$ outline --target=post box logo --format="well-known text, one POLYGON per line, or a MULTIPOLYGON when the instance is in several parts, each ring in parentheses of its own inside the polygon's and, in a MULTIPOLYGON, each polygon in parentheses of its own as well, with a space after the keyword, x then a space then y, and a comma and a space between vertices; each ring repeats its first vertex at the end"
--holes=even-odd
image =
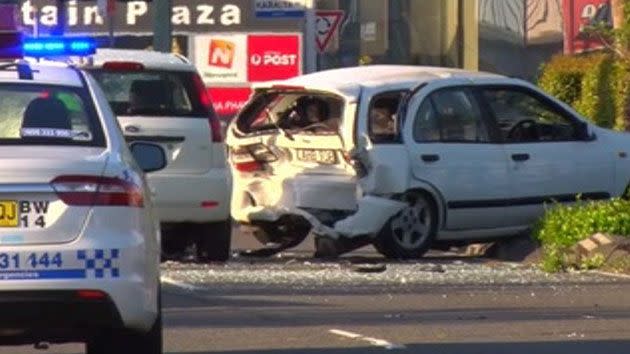
POLYGON ((231 69, 233 67, 235 55, 236 46, 233 42, 225 40, 216 39, 212 39, 209 48, 208 65, 227 69, 231 69))

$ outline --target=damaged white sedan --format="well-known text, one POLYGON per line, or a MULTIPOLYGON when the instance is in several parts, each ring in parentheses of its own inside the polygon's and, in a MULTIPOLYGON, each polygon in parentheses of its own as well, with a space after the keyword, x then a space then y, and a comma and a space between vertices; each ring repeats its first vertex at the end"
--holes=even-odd
POLYGON ((255 93, 228 130, 229 159, 233 173, 232 218, 254 229, 254 235, 264 244, 274 244, 278 250, 298 245, 310 231, 316 235, 317 253, 322 256, 334 256, 370 242, 388 258, 419 258, 436 242, 466 242, 516 235, 528 229, 543 212, 545 203, 608 198, 622 195, 630 179, 630 140, 627 135, 595 127, 569 107, 524 81, 491 74, 443 68, 400 66, 366 66, 320 72, 280 82, 265 83, 256 87, 255 93))

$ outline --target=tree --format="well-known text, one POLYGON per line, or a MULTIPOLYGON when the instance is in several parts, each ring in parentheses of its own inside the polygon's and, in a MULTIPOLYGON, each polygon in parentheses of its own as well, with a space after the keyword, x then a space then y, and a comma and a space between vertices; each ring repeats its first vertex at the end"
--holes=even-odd
POLYGON ((625 15, 624 10, 624 4, 625 0, 611 0, 612 17, 613 23, 613 28, 617 29, 621 29, 624 23, 624 19, 625 15))
POLYGON ((614 31, 614 35, 618 54, 620 54, 622 58, 630 59, 630 0, 611 0, 612 21, 614 31))

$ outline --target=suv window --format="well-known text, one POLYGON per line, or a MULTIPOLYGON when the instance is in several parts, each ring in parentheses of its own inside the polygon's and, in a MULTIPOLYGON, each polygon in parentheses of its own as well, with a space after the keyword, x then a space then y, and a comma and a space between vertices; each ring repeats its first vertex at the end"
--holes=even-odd
POLYGON ((334 133, 340 130, 343 113, 344 101, 336 96, 305 92, 271 92, 257 94, 240 115, 238 121, 238 128, 242 131, 247 133, 257 131, 274 130, 279 127, 285 130, 293 132, 318 133, 334 133))
POLYGON ((573 119, 566 116, 556 107, 540 98, 536 95, 528 92, 523 89, 511 88, 489 88, 483 90, 483 95, 493 113, 505 142, 529 142, 574 140, 576 135, 576 129, 573 119))
POLYGON ((90 71, 103 89, 115 113, 120 116, 155 116, 208 117, 208 111, 201 101, 202 93, 197 92, 198 88, 195 84, 195 73, 187 72, 149 71, 133 72, 97 70, 90 71))
POLYGON ((73 145, 105 146, 104 137, 98 117, 89 97, 79 88, 49 85, 0 84, 0 144, 73 145))
POLYGON ((419 142, 433 142, 437 141, 448 142, 490 142, 487 126, 483 120, 481 110, 475 98, 465 88, 438 90, 430 95, 421 105, 416 115, 413 132, 415 140, 419 142))
POLYGON ((368 126, 370 138, 375 142, 394 142, 399 141, 399 124, 397 116, 398 110, 404 94, 403 90, 381 94, 374 97, 370 105, 368 116, 368 126))

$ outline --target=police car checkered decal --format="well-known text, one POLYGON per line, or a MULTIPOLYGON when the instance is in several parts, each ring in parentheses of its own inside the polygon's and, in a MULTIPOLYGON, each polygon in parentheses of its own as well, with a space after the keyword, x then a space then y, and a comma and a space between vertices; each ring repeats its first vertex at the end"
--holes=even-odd
POLYGON ((105 250, 103 249, 97 249, 95 250, 81 250, 77 252, 77 258, 84 262, 84 268, 86 271, 86 277, 99 279, 111 277, 112 278, 118 278, 120 275, 120 271, 118 267, 119 251, 118 249, 105 250))
POLYGON ((6 253, 0 252, 0 281, 32 280, 87 279, 103 280, 120 278, 121 272, 119 263, 121 256, 120 249, 92 249, 90 250, 48 251, 36 252, 18 252, 6 253))

